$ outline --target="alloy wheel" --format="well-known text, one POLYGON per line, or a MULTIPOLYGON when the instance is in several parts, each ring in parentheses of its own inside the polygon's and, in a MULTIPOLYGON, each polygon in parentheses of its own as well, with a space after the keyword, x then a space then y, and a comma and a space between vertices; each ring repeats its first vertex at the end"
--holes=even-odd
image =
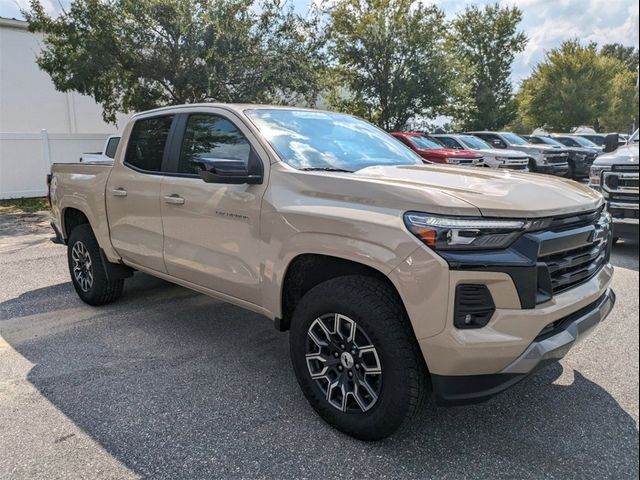
POLYGON ((377 350, 363 328, 350 318, 338 313, 332 313, 316 318, 307 331, 306 354, 306 361, 309 373, 329 404, 343 412, 356 413, 368 411, 375 405, 380 395, 382 383, 382 368, 377 350))
POLYGON ((77 241, 73 246, 71 254, 73 265, 73 274, 77 284, 83 292, 88 292, 93 284, 93 271, 91 257, 86 247, 83 242, 77 241))

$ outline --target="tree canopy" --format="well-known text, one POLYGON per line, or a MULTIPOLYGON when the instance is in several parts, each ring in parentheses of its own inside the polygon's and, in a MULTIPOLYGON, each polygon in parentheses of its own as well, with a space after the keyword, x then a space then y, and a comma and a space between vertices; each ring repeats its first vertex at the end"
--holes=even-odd
POLYGON ((636 78, 635 73, 629 70, 628 66, 613 55, 601 53, 595 43, 583 45, 577 40, 563 42, 559 47, 548 52, 543 62, 536 66, 531 76, 523 82, 518 96, 518 100, 523 123, 530 128, 542 127, 558 131, 569 131, 573 126, 590 125, 598 129, 627 131, 631 126, 638 112, 636 78))
POLYGON ((451 33, 448 49, 452 55, 451 64, 456 70, 456 78, 453 99, 449 111, 458 127, 465 129, 501 129, 515 117, 516 109, 511 78, 511 70, 515 55, 524 50, 527 42, 527 35, 517 30, 522 18, 522 11, 516 7, 503 7, 498 4, 481 7, 470 6, 453 20, 451 33))
POLYGON ((339 0, 328 10, 328 51, 330 55, 334 88, 330 100, 335 108, 357 114, 388 130, 401 130, 410 118, 420 114, 432 116, 442 111, 447 98, 450 76, 444 47, 446 27, 444 13, 435 6, 428 6, 408 0, 339 0))
POLYGON ((323 54, 315 34, 316 23, 302 18, 277 0, 263 0, 256 6, 254 0, 77 0, 57 18, 48 17, 40 1, 32 0, 30 11, 24 11, 30 30, 45 33, 44 48, 38 59, 39 67, 50 75, 56 88, 61 91, 73 91, 92 96, 103 108, 105 121, 114 121, 117 112, 139 111, 163 105, 212 101, 227 102, 263 102, 278 103, 315 99, 318 90, 323 54))

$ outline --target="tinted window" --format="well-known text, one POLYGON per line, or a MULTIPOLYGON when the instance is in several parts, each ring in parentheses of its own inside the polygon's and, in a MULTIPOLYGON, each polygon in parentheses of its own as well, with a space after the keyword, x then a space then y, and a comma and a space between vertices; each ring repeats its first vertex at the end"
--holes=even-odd
POLYGON ((172 116, 166 116, 139 120, 135 122, 128 142, 125 163, 136 168, 152 172, 159 172, 161 169, 162 160, 166 143, 173 118, 172 116))
POLYGON ((186 127, 178 165, 178 173, 197 174, 196 168, 202 159, 230 159, 248 161, 251 148, 247 139, 230 121, 218 116, 207 114, 189 115, 186 127))
POLYGON ((112 137, 107 143, 107 145, 105 151, 105 155, 109 158, 114 158, 120 138, 118 137, 112 137))
POLYGON ((453 149, 462 149, 462 146, 455 139, 448 137, 436 137, 437 141, 439 142, 448 148, 453 149))
POLYGON ((476 136, 486 141, 491 145, 494 147, 501 148, 506 148, 507 145, 498 136, 494 134, 488 134, 483 133, 479 134, 473 134, 476 136))
POLYGON ((527 145, 527 141, 525 140, 521 137, 515 134, 511 133, 502 133, 503 137, 509 142, 514 145, 527 145))

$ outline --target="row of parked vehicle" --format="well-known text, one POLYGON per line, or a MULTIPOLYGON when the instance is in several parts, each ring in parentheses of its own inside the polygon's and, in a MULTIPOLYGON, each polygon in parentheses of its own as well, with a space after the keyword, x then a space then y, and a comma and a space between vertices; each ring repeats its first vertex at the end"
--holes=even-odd
POLYGON ((529 135, 523 136, 508 132, 474 131, 460 134, 430 134, 393 132, 393 136, 408 146, 426 160, 439 163, 530 171, 568 177, 574 179, 587 178, 594 160, 603 152, 604 141, 599 145, 579 134, 529 135))

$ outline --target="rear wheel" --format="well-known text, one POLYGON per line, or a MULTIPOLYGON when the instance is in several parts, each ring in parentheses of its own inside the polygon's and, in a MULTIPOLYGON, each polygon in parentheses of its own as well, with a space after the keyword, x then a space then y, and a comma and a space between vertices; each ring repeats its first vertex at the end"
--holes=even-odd
POLYGON ((394 291, 380 279, 360 276, 346 276, 327 281, 313 288, 300 301, 293 316, 290 334, 290 351, 296 377, 309 403, 327 423, 349 435, 364 440, 378 440, 389 436, 401 426, 404 421, 412 416, 423 402, 428 390, 428 377, 421 353, 403 308, 394 291))
POLYGON ((82 224, 73 229, 68 239, 68 263, 72 282, 77 293, 84 302, 94 306, 103 305, 114 301, 122 295, 124 280, 109 281, 105 269, 99 246, 91 228, 88 224, 82 224))

